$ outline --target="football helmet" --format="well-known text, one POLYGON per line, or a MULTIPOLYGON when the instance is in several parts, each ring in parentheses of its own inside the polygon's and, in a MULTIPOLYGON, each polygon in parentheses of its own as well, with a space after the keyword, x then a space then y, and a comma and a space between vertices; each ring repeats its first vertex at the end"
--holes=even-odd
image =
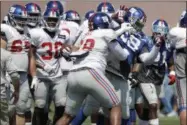
POLYGON ((152 32, 154 33, 158 33, 163 36, 168 34, 169 30, 169 26, 167 22, 166 21, 161 19, 159 19, 155 20, 152 24, 152 32))
POLYGON ((124 21, 127 22, 128 22, 138 31, 142 31, 143 28, 146 22, 146 18, 147 20, 145 13, 141 8, 137 7, 130 7, 127 11, 127 12, 124 17, 124 21))
POLYGON ((89 26, 90 32, 91 30, 100 29, 107 29, 111 27, 110 24, 111 26, 111 19, 108 15, 108 14, 101 12, 97 13, 96 13, 92 15, 89 19, 89 26))
POLYGON ((108 2, 101 2, 97 7, 97 12, 111 13, 114 13, 115 11, 115 10, 112 4, 108 2))
POLYGON ((24 6, 19 5, 15 4, 17 5, 12 5, 9 10, 8 15, 10 19, 10 25, 11 25, 17 29, 17 30, 22 31, 24 30, 24 26, 26 25, 27 21, 27 12, 24 6))
POLYGON ((60 15, 57 10, 49 9, 48 9, 44 12, 43 17, 43 19, 44 25, 47 30, 51 32, 53 32, 57 30, 58 30, 58 29, 60 22, 60 15))
POLYGON ((59 14, 62 15, 63 15, 64 9, 62 3, 59 1, 49 1, 46 6, 46 11, 48 9, 52 9, 58 11, 59 14))
POLYGON ((76 23, 80 25, 81 21, 81 18, 78 12, 74 10, 70 10, 66 11, 63 15, 63 20, 76 22, 76 23))
POLYGON ((27 12, 28 18, 28 23, 26 23, 30 26, 35 27, 40 23, 41 15, 41 10, 40 6, 34 3, 29 3, 25 5, 25 6, 27 12))
POLYGON ((85 16, 85 20, 87 20, 95 13, 94 10, 89 10, 91 11, 86 12, 85 16))

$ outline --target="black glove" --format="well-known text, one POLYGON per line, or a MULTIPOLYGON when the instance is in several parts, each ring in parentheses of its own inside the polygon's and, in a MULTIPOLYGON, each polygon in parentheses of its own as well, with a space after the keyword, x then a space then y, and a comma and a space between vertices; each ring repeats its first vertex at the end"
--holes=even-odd
POLYGON ((131 73, 130 73, 128 77, 128 79, 131 83, 130 82, 131 88, 133 88, 137 87, 140 83, 137 79, 136 77, 137 75, 137 73, 133 73, 135 72, 131 73))

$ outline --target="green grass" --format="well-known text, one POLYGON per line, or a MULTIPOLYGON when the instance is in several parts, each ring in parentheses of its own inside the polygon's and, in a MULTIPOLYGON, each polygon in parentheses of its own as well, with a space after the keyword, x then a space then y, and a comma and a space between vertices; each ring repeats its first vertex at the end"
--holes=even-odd
MULTIPOLYGON (((179 118, 177 117, 161 117, 163 118, 159 118, 159 125, 180 125, 179 122, 179 118)), ((51 110, 50 114, 49 114, 51 119, 52 119, 54 111, 54 107, 53 102, 50 108, 51 110)), ((83 125, 91 125, 90 121, 90 117, 88 118, 87 119, 84 123, 83 125)), ((138 125, 137 123, 136 125, 138 125)))
MULTIPOLYGON (((179 121, 178 117, 164 117, 159 119, 160 121, 159 125, 180 125, 179 122, 179 121)), ((91 125, 90 122, 90 118, 88 118, 83 125, 91 125)), ((137 123, 137 125, 138 125, 138 124, 137 123)))

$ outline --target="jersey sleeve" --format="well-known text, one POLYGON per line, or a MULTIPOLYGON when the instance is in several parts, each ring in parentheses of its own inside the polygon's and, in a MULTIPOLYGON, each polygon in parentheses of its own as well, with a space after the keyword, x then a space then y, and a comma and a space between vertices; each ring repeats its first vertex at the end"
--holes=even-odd
POLYGON ((72 44, 70 43, 69 42, 70 37, 70 33, 69 29, 62 29, 59 34, 58 37, 59 40, 60 38, 60 41, 64 41, 64 43, 68 44, 72 44))
POLYGON ((125 49, 123 49, 117 41, 114 41, 109 43, 109 48, 110 50, 118 59, 124 61, 122 60, 126 60, 129 54, 129 52, 125 49))
POLYGON ((106 30, 103 32, 104 37, 103 35, 104 39, 108 42, 110 42, 115 39, 116 39, 116 35, 117 36, 114 30, 110 29, 106 30))
POLYGON ((178 49, 181 48, 186 47, 186 29, 184 28, 175 27, 173 28, 169 31, 168 38, 169 42, 170 40, 171 46, 173 46, 178 49))
POLYGON ((37 38, 38 40, 40 35, 39 30, 35 29, 31 29, 27 34, 27 37, 31 38, 30 39, 31 46, 32 45, 36 47, 40 46, 39 45, 37 38))
POLYGON ((17 72, 17 68, 13 62, 12 59, 11 53, 10 53, 7 51, 6 50, 4 54, 6 55, 5 67, 8 74, 11 74, 17 72))
POLYGON ((6 24, 1 24, 1 33, 2 39, 6 41, 7 43, 7 39, 8 40, 12 38, 11 35, 12 37, 11 33, 12 34, 10 31, 10 26, 6 24))

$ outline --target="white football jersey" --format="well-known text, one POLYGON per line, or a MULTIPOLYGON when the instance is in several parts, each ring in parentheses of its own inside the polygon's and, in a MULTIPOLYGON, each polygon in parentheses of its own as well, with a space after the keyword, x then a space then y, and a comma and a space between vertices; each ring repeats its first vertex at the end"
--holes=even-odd
MULTIPOLYGON (((61 32, 62 36, 63 40, 64 38, 64 43, 70 45, 72 45, 74 43, 78 36, 77 37, 77 33, 79 29, 79 25, 77 23, 70 21, 63 21, 65 20, 61 21, 59 28, 61 32)), ((59 59, 61 68, 64 71, 69 71, 73 65, 73 61, 68 61, 63 57, 62 57, 59 59)))
POLYGON ((114 31, 110 29, 101 29, 99 30, 95 30, 91 32, 87 33, 86 37, 81 41, 80 51, 81 50, 89 50, 89 54, 85 57, 77 60, 73 66, 71 70, 78 69, 83 67, 87 67, 95 69, 98 69, 104 72, 107 64, 106 61, 106 56, 107 58, 109 48, 108 47, 109 42, 111 42, 116 36, 114 31))
POLYGON ((64 39, 61 38, 61 34, 60 31, 57 31, 53 39, 47 32, 45 32, 43 28, 34 28, 36 29, 32 29, 29 31, 31 44, 36 47, 36 61, 40 64, 44 65, 47 64, 53 67, 55 67, 56 70, 55 73, 50 73, 50 74, 43 70, 44 69, 37 68, 37 77, 46 79, 46 78, 48 79, 60 77, 62 74, 60 67, 59 60, 57 57, 61 51, 62 47, 63 49, 63 43, 62 45, 64 39))
POLYGON ((12 57, 14 62, 18 69, 18 71, 22 71, 27 72, 28 70, 28 51, 30 46, 29 39, 26 35, 22 34, 19 33, 16 29, 9 25, 5 24, 1 24, 1 31, 5 36, 6 42, 7 40, 7 50, 9 51, 13 54, 12 57))
POLYGON ((79 29, 79 25, 76 23, 72 21, 66 21, 62 20, 60 23, 59 29, 62 30, 62 31, 64 35, 64 39, 66 40, 67 44, 72 45, 75 41, 77 36, 76 36, 79 29))
POLYGON ((5 74, 9 74, 9 75, 13 73, 17 72, 17 68, 14 64, 13 60, 12 59, 12 54, 8 51, 2 48, 1 49, 1 76, 0 91, 0 96, 1 100, 3 98, 7 98, 6 92, 5 92, 7 85, 10 85, 10 81, 7 79, 7 75, 5 74))
POLYGON ((169 32, 168 36, 168 40, 171 42, 171 46, 172 46, 177 49, 183 48, 187 46, 186 37, 186 28, 176 27, 172 28, 169 32))

